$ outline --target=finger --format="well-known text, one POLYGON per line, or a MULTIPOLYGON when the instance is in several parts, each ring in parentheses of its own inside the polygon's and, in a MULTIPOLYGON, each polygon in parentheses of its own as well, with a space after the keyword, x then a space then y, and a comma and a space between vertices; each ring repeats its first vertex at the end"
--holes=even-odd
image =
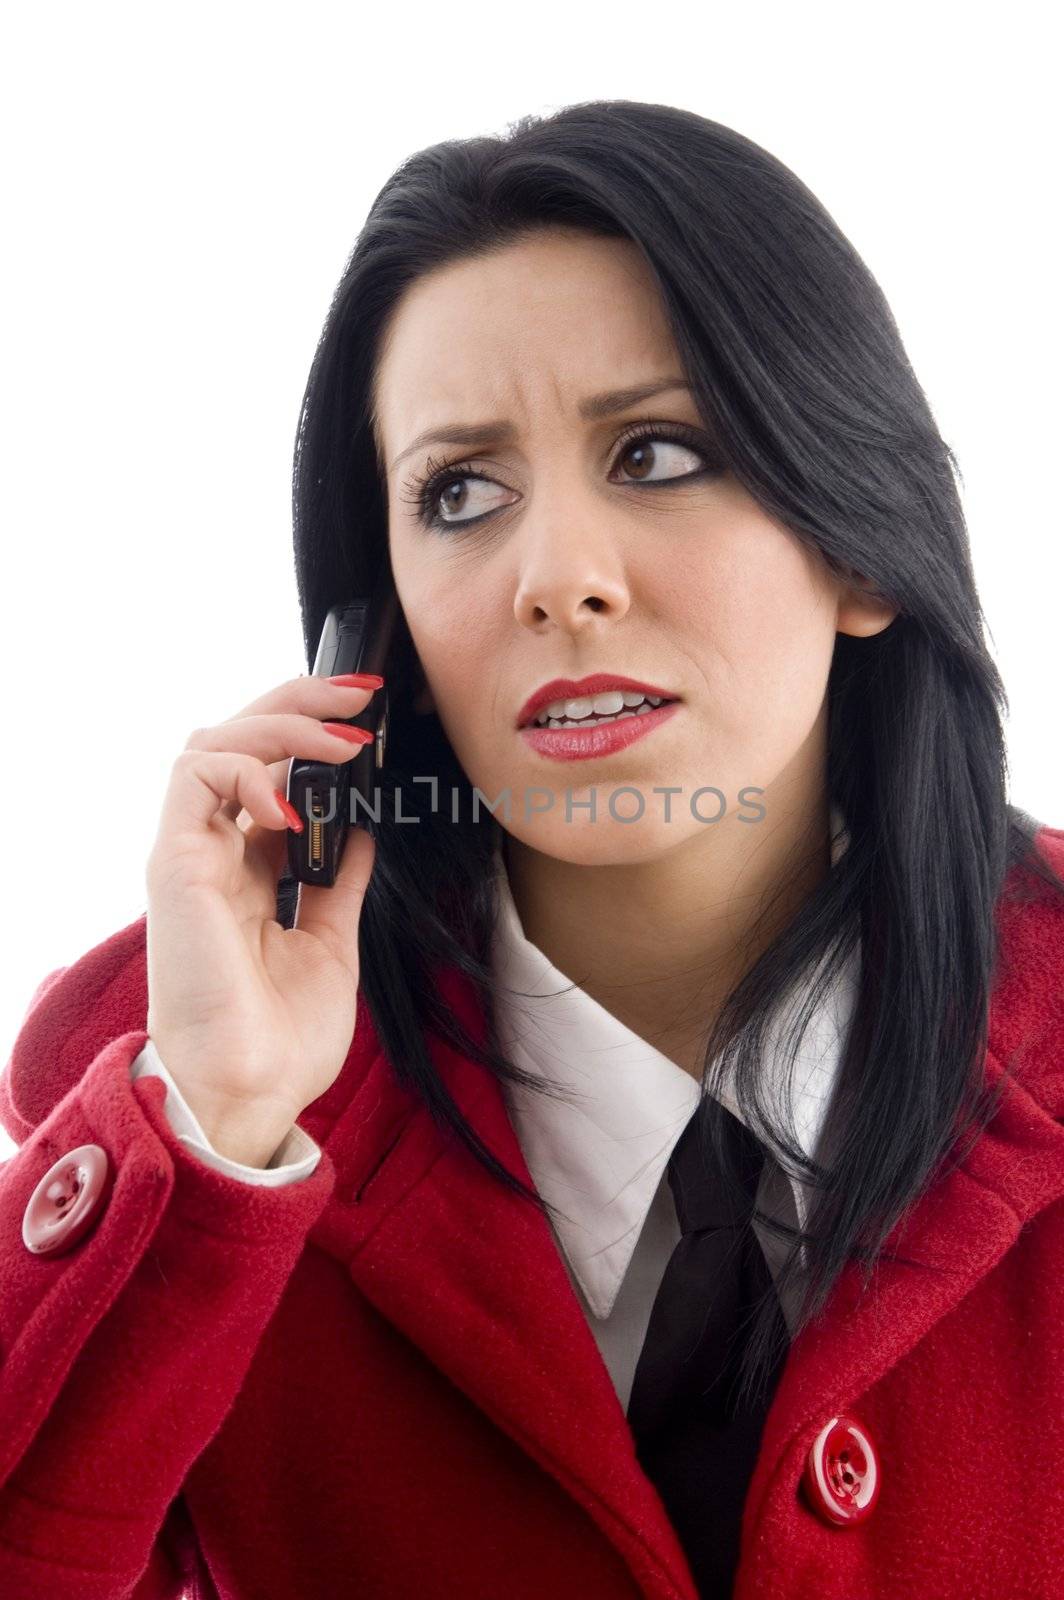
POLYGON ((244 856, 244 867, 255 883, 275 904, 279 879, 287 864, 289 829, 276 830, 266 828, 249 818, 246 827, 241 828, 245 835, 244 856))
POLYGON ((246 809, 253 820, 274 831, 283 831, 289 825, 277 800, 267 767, 253 756, 238 753, 185 750, 175 760, 161 810, 156 848, 161 840, 170 845, 177 837, 203 832, 223 806, 230 802, 246 809))
POLYGON ((345 964, 356 983, 358 976, 358 929, 366 890, 374 865, 376 846, 373 837, 362 827, 352 826, 348 830, 339 869, 332 887, 301 884, 295 926, 318 937, 336 958, 345 964))
POLYGON ((379 690, 376 680, 380 675, 368 675, 374 682, 364 687, 337 685, 327 677, 310 674, 287 680, 273 687, 223 721, 227 723, 258 715, 282 712, 295 712, 322 718, 349 717, 360 711, 379 690))
MULTIPOLYGON (((316 717, 297 714, 274 713, 255 715, 196 730, 190 735, 185 747, 186 751, 227 751, 254 756, 273 772, 273 787, 286 788, 289 762, 293 757, 339 765, 350 759, 374 737, 369 730, 349 729, 357 737, 349 738, 316 717)), ((239 814, 242 802, 224 805, 225 813, 233 821, 239 814)), ((348 715, 356 715, 358 708, 348 707, 348 715)), ((367 692, 359 690, 365 701, 367 692)))
MULTIPOLYGON (((291 762, 290 758, 267 764, 266 769, 273 788, 287 794, 288 776, 291 762)), ((246 833, 255 826, 254 820, 246 811, 238 800, 232 800, 221 807, 224 814, 234 820, 239 828, 246 833)))

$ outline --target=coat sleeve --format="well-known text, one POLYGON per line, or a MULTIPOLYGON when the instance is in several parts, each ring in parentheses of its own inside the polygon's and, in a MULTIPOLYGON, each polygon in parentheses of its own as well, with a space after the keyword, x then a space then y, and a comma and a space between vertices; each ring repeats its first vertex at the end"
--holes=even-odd
POLYGON ((179 1140, 164 1111, 166 1084, 155 1074, 133 1079, 130 1068, 148 1039, 143 1027, 106 1039, 77 1079, 48 1107, 47 1019, 40 1015, 61 968, 39 984, 15 1045, 32 1029, 36 1054, 14 1093, 10 1060, 0 1075, 0 1119, 20 1148, 0 1165, 0 1593, 30 1600, 75 1594, 82 1600, 176 1600, 191 1570, 193 1537, 180 1494, 186 1474, 223 1423, 312 1228, 331 1195, 336 1172, 327 1151, 305 1180, 271 1187, 242 1182, 202 1162, 179 1140), (65 1243, 63 1207, 85 1172, 75 1197, 96 1196, 79 1214, 80 1235, 65 1243), (26 1239, 39 1240, 41 1218, 59 1218, 60 1248, 42 1255, 26 1239), (97 1150, 88 1168, 68 1160, 87 1146, 97 1150))
POLYGON ((311 1174, 320 1160, 321 1150, 297 1122, 293 1125, 265 1167, 252 1167, 223 1156, 212 1146, 176 1081, 165 1066, 150 1036, 143 1049, 131 1065, 131 1077, 135 1079, 152 1074, 159 1076, 167 1087, 164 1109, 168 1121, 183 1145, 200 1160, 240 1181, 275 1186, 294 1181, 300 1181, 311 1174))

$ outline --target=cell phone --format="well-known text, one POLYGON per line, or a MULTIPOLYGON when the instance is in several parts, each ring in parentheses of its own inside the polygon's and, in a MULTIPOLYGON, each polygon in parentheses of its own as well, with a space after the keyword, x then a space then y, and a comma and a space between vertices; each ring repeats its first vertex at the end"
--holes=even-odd
MULTIPOLYGON (((338 765, 292 757, 287 778, 287 798, 304 822, 303 832, 287 831, 288 864, 291 874, 301 883, 331 887, 336 881, 351 820, 352 785, 371 808, 385 760, 388 714, 388 682, 374 693, 362 712, 340 721, 371 731, 375 737, 348 760, 338 765)), ((371 672, 383 675, 398 618, 400 605, 389 570, 373 595, 338 603, 328 611, 318 643, 311 675, 326 676, 355 672, 371 672)))

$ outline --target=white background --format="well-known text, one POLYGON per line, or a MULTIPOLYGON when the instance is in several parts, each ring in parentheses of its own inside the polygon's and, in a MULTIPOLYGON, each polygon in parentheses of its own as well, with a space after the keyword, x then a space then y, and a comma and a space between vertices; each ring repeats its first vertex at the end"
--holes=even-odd
POLYGON ((977 578, 1012 708, 1009 736, 1012 799, 1045 822, 1064 826, 1064 770, 1059 747, 1061 519, 1057 472, 1061 456, 1059 261, 1049 241, 1059 216, 1059 61, 1044 35, 1051 8, 879 5, 468 6, 231 5, 25 6, 6 26, 0 84, 7 242, 1 258, 3 337, 3 656, 6 771, 1 793, 6 899, 0 1046, 5 1060, 34 986, 145 910, 144 868, 170 766, 192 728, 224 719, 274 683, 305 670, 290 542, 290 472, 299 403, 330 295, 374 195, 406 154, 446 138, 501 132, 517 117, 583 99, 619 97, 676 104, 730 125, 775 153, 819 195, 883 285, 942 432, 960 459, 977 578))

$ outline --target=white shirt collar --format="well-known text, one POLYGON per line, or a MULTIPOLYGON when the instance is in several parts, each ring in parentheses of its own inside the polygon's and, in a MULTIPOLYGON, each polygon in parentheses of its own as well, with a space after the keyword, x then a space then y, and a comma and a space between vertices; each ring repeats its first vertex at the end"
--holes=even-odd
MULTIPOLYGON (((700 1099, 701 1085, 685 1070, 632 1031, 557 969, 523 934, 500 849, 496 856, 501 912, 492 954, 500 1045, 513 1063, 564 1088, 565 1098, 552 1097, 507 1083, 503 1086, 510 1117, 537 1190, 558 1211, 558 1241, 595 1317, 609 1317, 670 1154, 700 1099)), ((795 1077, 795 1128, 805 1153, 814 1154, 856 998, 859 950, 826 994, 806 1029, 795 1077)), ((833 863, 850 842, 839 810, 832 806, 833 863)), ((803 984, 771 1035, 778 1038, 806 989, 803 984)), ((793 1184, 800 1221, 807 1217, 800 1184, 793 1184)), ((722 1101, 737 1117, 740 1109, 724 1089, 722 1101)))

